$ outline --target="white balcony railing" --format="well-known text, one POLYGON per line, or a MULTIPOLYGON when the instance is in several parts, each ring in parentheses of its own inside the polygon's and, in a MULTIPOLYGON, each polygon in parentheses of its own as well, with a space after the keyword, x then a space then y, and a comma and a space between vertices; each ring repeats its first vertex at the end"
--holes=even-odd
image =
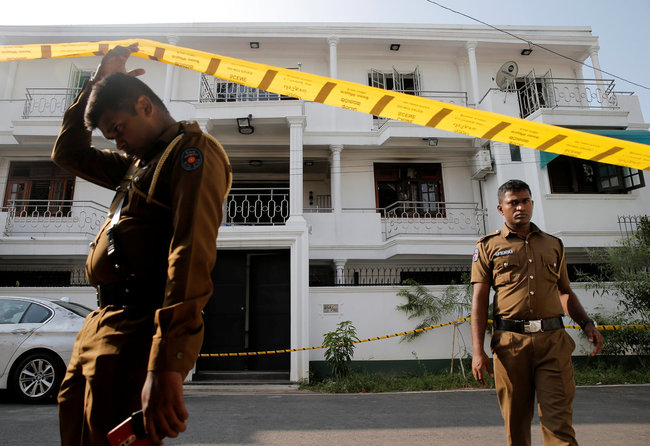
MULTIPOLYGON (((5 237, 26 236, 68 236, 92 238, 106 219, 107 207, 91 201, 49 200, 22 200, 11 202, 2 210, 6 218, 4 233, 5 237)), ((381 213, 386 239, 399 235, 421 234, 426 235, 480 235, 485 233, 485 210, 481 209, 474 203, 428 202, 400 201, 386 208, 342 209, 346 213, 381 213)), ((224 207, 224 225, 233 226, 284 225, 289 217, 289 188, 232 188, 224 207)), ((308 209, 304 212, 332 212, 332 208, 324 209, 308 209)))
POLYGON ((296 100, 296 98, 291 97, 269 92, 251 87, 238 84, 202 74, 200 91, 199 102, 204 103, 244 102, 262 102, 292 100, 296 100))
POLYGON ((108 208, 93 201, 49 200, 21 200, 19 201, 10 201, 3 210, 6 214, 6 221, 4 231, 4 236, 73 236, 85 238, 91 238, 96 234, 105 220, 108 208))
POLYGON ((412 235, 416 234, 431 235, 485 235, 485 221, 486 211, 479 208, 477 203, 429 202, 399 201, 384 209, 382 213, 386 239, 401 235, 412 235))

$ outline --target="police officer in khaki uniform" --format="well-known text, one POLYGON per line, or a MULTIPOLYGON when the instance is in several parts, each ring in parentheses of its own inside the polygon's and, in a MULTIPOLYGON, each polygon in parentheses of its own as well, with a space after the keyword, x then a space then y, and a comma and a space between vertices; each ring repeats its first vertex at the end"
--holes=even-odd
POLYGON ((471 279, 473 286, 472 324, 473 354, 473 374, 478 381, 485 385, 484 371, 495 377, 495 383, 506 430, 508 445, 531 445, 531 424, 536 393, 544 445, 577 445, 572 424, 572 404, 575 392, 571 355, 576 345, 564 329, 562 317, 565 313, 580 324, 590 342, 594 343, 593 356, 603 349, 602 337, 594 323, 587 315, 574 292, 570 288, 563 244, 559 239, 543 232, 531 222, 533 203, 529 186, 520 180, 510 180, 498 189, 499 202, 497 209, 506 218, 502 229, 479 239, 473 258, 471 279), (484 349, 490 287, 495 290, 493 307, 495 324, 491 344, 494 360, 494 373, 489 359, 484 349))
POLYGON ((186 428, 187 412, 183 401, 182 384, 199 355, 203 336, 202 310, 212 293, 211 272, 216 260, 216 239, 222 216, 222 204, 230 188, 231 171, 227 156, 217 141, 202 132, 196 123, 174 121, 158 96, 134 76, 144 73, 139 69, 126 74, 125 64, 133 48, 116 47, 105 55, 93 79, 65 114, 62 127, 51 157, 61 167, 88 181, 117 191, 105 223, 92 243, 86 266, 88 281, 98 289, 98 309, 89 315, 75 343, 73 354, 59 394, 60 431, 63 445, 108 445, 106 434, 135 410, 143 408, 146 430, 154 444, 161 444, 163 437, 175 437, 186 428), (106 138, 115 140, 119 152, 91 147, 91 131, 98 127, 106 138))

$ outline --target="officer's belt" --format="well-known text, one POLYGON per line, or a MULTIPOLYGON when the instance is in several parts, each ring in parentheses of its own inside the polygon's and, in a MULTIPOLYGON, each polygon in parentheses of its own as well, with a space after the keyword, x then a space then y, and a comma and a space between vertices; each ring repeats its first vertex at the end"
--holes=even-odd
POLYGON ((564 328, 564 324, 562 318, 558 316, 558 317, 549 318, 537 320, 526 320, 506 319, 495 317, 495 329, 515 332, 520 333, 531 333, 555 330, 564 328))
POLYGON ((154 310, 161 307, 161 302, 157 302, 151 295, 152 287, 137 281, 123 281, 107 284, 99 284, 97 287, 97 302, 99 309, 110 305, 119 306, 128 309, 135 309, 143 311, 154 310))

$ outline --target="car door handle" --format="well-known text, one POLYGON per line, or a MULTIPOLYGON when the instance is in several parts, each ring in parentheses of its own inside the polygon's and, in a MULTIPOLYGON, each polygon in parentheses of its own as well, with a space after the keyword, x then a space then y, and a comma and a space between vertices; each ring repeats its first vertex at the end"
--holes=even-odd
POLYGON ((32 331, 30 330, 28 330, 20 328, 21 329, 18 329, 12 330, 12 334, 26 334, 32 331))

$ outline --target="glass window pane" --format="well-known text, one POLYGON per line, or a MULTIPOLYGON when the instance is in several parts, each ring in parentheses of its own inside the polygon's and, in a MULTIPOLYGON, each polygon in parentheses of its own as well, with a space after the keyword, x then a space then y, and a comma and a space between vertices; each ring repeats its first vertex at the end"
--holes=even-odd
POLYGON ((19 323, 22 316, 29 305, 29 302, 10 300, 0 300, 0 324, 14 324, 19 323))
POLYGON ((22 318, 20 322, 23 323, 40 323, 44 322, 51 316, 52 312, 51 310, 43 306, 36 304, 32 303, 27 310, 22 318))

